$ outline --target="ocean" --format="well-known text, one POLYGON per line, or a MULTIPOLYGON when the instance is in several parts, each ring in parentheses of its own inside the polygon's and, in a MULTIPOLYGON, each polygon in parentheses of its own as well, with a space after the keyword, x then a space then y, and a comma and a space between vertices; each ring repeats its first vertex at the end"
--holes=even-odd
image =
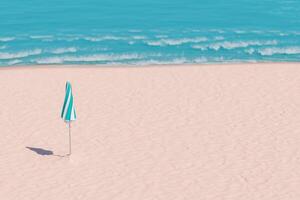
POLYGON ((0 5, 0 66, 24 65, 61 64, 90 64, 121 65, 125 64, 136 65, 163 64, 224 63, 259 62, 300 62, 300 0, 294 0, 50 0, 46 1, 38 0, 19 1, 15 0, 1 0, 0 5))

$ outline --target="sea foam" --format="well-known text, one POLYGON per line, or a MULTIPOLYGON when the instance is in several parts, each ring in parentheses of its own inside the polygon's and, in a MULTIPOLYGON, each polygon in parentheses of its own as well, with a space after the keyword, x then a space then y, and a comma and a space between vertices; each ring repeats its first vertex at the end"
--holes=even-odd
POLYGON ((2 37, 1 39, 0 37, 0 42, 6 42, 15 40, 15 37, 2 37))
POLYGON ((68 62, 88 62, 107 61, 116 61, 123 60, 138 59, 143 58, 143 56, 136 54, 117 54, 119 55, 113 54, 93 54, 95 55, 79 56, 68 56, 54 57, 42 58, 34 60, 32 60, 39 64, 52 64, 68 62))
POLYGON ((107 36, 94 36, 84 37, 82 38, 88 41, 96 42, 110 40, 124 40, 128 39, 126 37, 122 37, 109 35, 107 36))
POLYGON ((188 43, 194 43, 203 42, 209 40, 205 37, 198 37, 196 38, 189 38, 173 39, 166 39, 164 38, 159 40, 153 41, 147 41, 146 43, 150 46, 173 46, 180 45, 188 43))
POLYGON ((40 49, 36 49, 34 50, 24 51, 12 53, 4 52, 0 52, 0 59, 7 59, 22 58, 34 55, 38 55, 42 53, 42 50, 40 49))
POLYGON ((17 59, 15 60, 8 61, 8 65, 13 65, 17 64, 22 63, 22 60, 17 59))
POLYGON ((183 64, 188 62, 189 61, 185 58, 174 58, 176 59, 166 60, 158 60, 152 59, 140 61, 135 61, 129 64, 138 65, 143 65, 141 66, 150 65, 164 65, 177 64, 175 65, 179 64, 183 64))
POLYGON ((275 47, 271 48, 265 48, 258 50, 258 53, 264 56, 269 56, 277 54, 285 54, 289 55, 294 54, 300 54, 300 47, 286 47, 282 48, 275 47))
POLYGON ((192 48, 197 49, 205 50, 209 49, 216 50, 216 51, 222 48, 225 49, 229 49, 227 50, 238 48, 244 48, 250 46, 257 46, 272 45, 276 45, 278 41, 274 40, 269 40, 271 41, 245 41, 231 42, 227 41, 215 43, 202 45, 193 45, 192 48))
POLYGON ((145 36, 139 35, 135 35, 131 37, 136 40, 143 40, 148 38, 145 36))
POLYGON ((51 35, 31 35, 33 36, 28 36, 32 39, 50 39, 54 37, 51 35))
POLYGON ((73 53, 77 51, 77 48, 73 47, 70 47, 66 48, 58 48, 50 51, 50 53, 57 54, 69 53, 73 53))

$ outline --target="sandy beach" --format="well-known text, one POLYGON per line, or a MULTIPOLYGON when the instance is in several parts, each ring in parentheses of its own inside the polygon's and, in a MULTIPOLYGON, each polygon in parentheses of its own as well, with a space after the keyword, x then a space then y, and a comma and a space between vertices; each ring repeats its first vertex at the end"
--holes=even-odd
POLYGON ((242 64, 127 67, 57 66, 8 67, 0 68, 0 147, 0 199, 11 200, 60 200, 229 200, 300 200, 300 63, 266 63, 264 64, 242 64), (78 120, 72 124, 72 147, 73 154, 69 157, 61 157, 68 152, 68 128, 59 116, 64 97, 65 83, 68 79, 72 83, 75 104, 78 120))

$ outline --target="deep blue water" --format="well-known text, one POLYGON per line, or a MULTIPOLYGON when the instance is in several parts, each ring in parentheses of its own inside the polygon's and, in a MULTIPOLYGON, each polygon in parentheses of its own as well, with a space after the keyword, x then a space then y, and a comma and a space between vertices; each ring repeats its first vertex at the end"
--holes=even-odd
POLYGON ((291 62, 300 61, 300 0, 144 0, 25 0, 0 0, 0 65, 65 64, 135 64, 200 63, 279 61, 286 61, 291 62))

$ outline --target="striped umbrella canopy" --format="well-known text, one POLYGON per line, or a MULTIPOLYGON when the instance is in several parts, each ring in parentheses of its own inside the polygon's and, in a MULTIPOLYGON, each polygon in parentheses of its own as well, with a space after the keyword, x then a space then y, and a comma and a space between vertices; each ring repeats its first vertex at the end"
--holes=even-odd
POLYGON ((61 118, 66 122, 76 121, 76 114, 74 105, 73 100, 72 87, 69 81, 67 81, 66 84, 65 93, 65 97, 63 106, 61 114, 61 118))

